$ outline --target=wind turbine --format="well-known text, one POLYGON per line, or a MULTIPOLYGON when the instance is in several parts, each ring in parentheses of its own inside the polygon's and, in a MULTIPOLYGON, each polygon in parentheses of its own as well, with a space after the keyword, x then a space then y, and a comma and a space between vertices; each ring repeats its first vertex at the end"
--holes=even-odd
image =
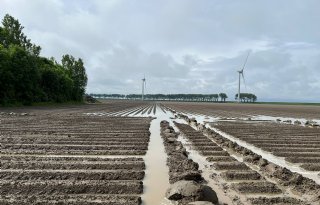
POLYGON ((144 75, 144 78, 142 80, 142 102, 144 99, 144 94, 146 86, 146 79, 144 75))
POLYGON ((240 96, 240 86, 241 76, 242 76, 244 84, 246 87, 245 80, 243 72, 245 68, 250 52, 251 51, 249 51, 246 58, 243 66, 241 70, 237 71, 239 74, 238 90, 238 103, 242 102, 241 101, 240 96))

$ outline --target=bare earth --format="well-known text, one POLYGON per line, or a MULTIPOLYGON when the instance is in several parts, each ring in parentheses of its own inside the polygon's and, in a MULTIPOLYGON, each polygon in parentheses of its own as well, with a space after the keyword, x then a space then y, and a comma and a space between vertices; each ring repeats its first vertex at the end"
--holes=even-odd
MULTIPOLYGON (((320 120, 320 106, 201 103, 125 101, 106 100, 99 104, 93 104, 72 106, 0 108, 0 204, 88 204, 92 205, 105 204, 121 205, 145 203, 142 196, 149 194, 148 190, 156 188, 157 184, 144 186, 146 171, 149 178, 155 177, 157 183, 164 183, 165 187, 183 178, 211 187, 217 194, 220 204, 318 204, 320 200, 320 144, 320 130, 316 123, 320 120), (160 123, 156 126, 159 130, 150 129, 151 124, 156 116, 158 123, 165 118, 178 134, 176 142, 180 147, 185 147, 189 154, 185 156, 193 161, 177 167, 179 159, 168 155, 172 151, 168 144, 164 143, 166 152, 161 148, 161 153, 157 153, 157 146, 148 152, 150 139, 156 136, 160 138, 156 133, 160 133, 160 123), (145 160, 155 155, 163 155, 167 159, 167 165, 161 163, 157 166, 168 166, 165 180, 158 179, 153 174, 154 167, 146 167, 145 160), (315 121, 310 124, 305 125, 303 120, 315 121), (294 120, 286 122, 281 118, 289 118, 294 120), (192 172, 192 176, 184 171, 192 172)), ((187 204, 191 199, 178 201, 154 202, 152 204, 187 204)), ((168 140, 163 137, 157 143, 168 140)))

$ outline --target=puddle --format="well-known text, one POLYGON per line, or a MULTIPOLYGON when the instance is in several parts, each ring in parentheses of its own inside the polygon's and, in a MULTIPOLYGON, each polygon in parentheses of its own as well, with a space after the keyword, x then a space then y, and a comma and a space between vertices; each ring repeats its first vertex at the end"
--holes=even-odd
MULTIPOLYGON (((201 155, 198 151, 195 150, 191 143, 182 133, 177 140, 181 141, 184 145, 184 146, 189 153, 189 158, 190 158, 199 163, 199 168, 202 172, 202 175, 207 182, 209 186, 215 190, 219 197, 219 204, 233 204, 232 198, 235 196, 239 197, 243 200, 246 200, 244 196, 234 192, 233 190, 228 190, 228 192, 221 188, 221 184, 226 183, 237 183, 242 181, 240 180, 234 181, 227 181, 229 180, 221 181, 215 177, 215 180, 211 179, 212 173, 221 173, 218 171, 214 171, 210 168, 211 162, 206 161, 206 157, 201 155)), ((297 195, 293 192, 282 187, 284 194, 263 194, 263 196, 279 196, 279 197, 283 195, 288 196, 295 198, 297 195)), ((230 155, 235 158, 240 162, 243 162, 244 157, 230 150, 227 150, 230 155)), ((246 163, 251 169, 261 174, 258 167, 246 163)), ((275 180, 269 178, 265 178, 266 181, 277 184, 275 180)), ((175 120, 180 123, 187 124, 183 119, 175 120)), ((246 196, 253 195, 251 196, 255 196, 258 194, 246 194, 246 196)), ((199 123, 202 120, 196 118, 199 123)), ((250 182, 247 180, 241 180, 245 182, 250 182)), ((197 127, 192 126, 196 131, 197 127)), ((174 127, 175 129, 179 129, 175 126, 174 127)), ((255 180, 251 181, 255 183, 255 180)), ((313 178, 313 176, 310 177, 313 178)), ((203 120, 203 115, 202 118, 203 120)))
MULTIPOLYGON (((169 116, 166 114, 157 106, 156 115, 154 116, 158 117, 151 122, 150 131, 151 132, 149 145, 147 153, 145 157, 146 170, 146 174, 143 182, 144 186, 144 192, 142 196, 142 205, 173 205, 170 201, 165 198, 165 194, 169 186, 169 176, 168 174, 169 170, 166 164, 167 156, 164 148, 163 141, 160 135, 160 122, 163 120, 168 120, 169 116)), ((150 116, 145 113, 139 116, 150 116)))
MULTIPOLYGON (((198 151, 194 150, 192 146, 192 143, 188 141, 189 140, 184 137, 184 134, 180 134, 177 141, 181 141, 183 145, 186 149, 189 154, 188 157, 199 164, 199 168, 202 172, 201 174, 207 183, 207 185, 211 187, 216 193, 218 197, 219 203, 217 204, 233 204, 232 200, 230 198, 227 194, 220 186, 221 186, 220 182, 212 180, 211 176, 213 172, 212 168, 210 168, 211 163, 207 161, 205 156, 201 155, 198 151)), ((176 122, 185 124, 187 123, 183 120, 179 119, 175 119, 176 122)), ((172 123, 174 122, 170 121, 175 130, 180 130, 172 123)))
POLYGON ((318 124, 320 124, 320 120, 318 119, 312 119, 298 118, 282 117, 277 117, 261 115, 256 115, 258 116, 254 116, 250 119, 254 120, 271 121, 277 121, 279 118, 281 121, 281 123, 290 124, 294 124, 295 121, 299 121, 301 122, 301 126, 305 126, 305 124, 307 121, 311 122, 309 121, 316 122, 318 124), (283 121, 291 121, 291 123, 286 123, 283 121))
MULTIPOLYGON (((295 164, 288 162, 282 157, 278 157, 269 152, 267 152, 251 144, 241 140, 217 129, 212 126, 211 126, 205 122, 216 122, 221 118, 217 118, 209 116, 203 115, 201 116, 183 112, 178 112, 176 113, 181 113, 186 115, 190 117, 188 118, 194 117, 197 121, 197 122, 206 125, 204 126, 209 126, 210 128, 224 137, 232 141, 237 143, 242 146, 253 151, 257 154, 262 156, 265 159, 273 163, 286 168, 293 172, 296 172, 302 175, 307 178, 314 180, 317 184, 320 184, 320 179, 319 172, 308 171, 300 167, 299 164, 295 164)), ((304 119, 289 118, 281 117, 275 117, 259 115, 260 116, 255 116, 251 118, 254 120, 261 120, 276 121, 276 119, 281 119, 282 121, 287 120, 291 120, 293 123, 295 120, 299 120, 304 123, 304 122, 308 120, 304 119)), ((318 123, 319 123, 319 120, 312 120, 314 121, 318 123)))
MULTIPOLYGON (((107 157, 143 157, 146 165, 145 176, 143 181, 144 187, 144 192, 142 196, 142 205, 172 205, 174 204, 165 198, 165 194, 170 184, 169 183, 168 168, 166 164, 167 156, 164 148, 163 141, 160 135, 160 122, 163 120, 167 120, 176 130, 180 130, 174 126, 173 121, 176 121, 180 123, 187 123, 182 119, 174 119, 174 114, 168 109, 157 104, 156 107, 156 114, 153 113, 153 105, 131 109, 120 112, 112 113, 119 116, 136 117, 157 117, 151 121, 150 131, 151 133, 147 154, 144 156, 98 156, 102 158, 107 157), (149 109, 151 109, 150 115, 148 113, 149 109)), ((300 173, 304 176, 313 180, 317 183, 320 184, 319 172, 313 172, 307 171, 299 167, 299 164, 293 164, 286 161, 282 157, 277 157, 272 154, 221 131, 209 125, 207 122, 216 122, 220 120, 246 120, 247 118, 241 118, 227 119, 218 117, 214 117, 185 111, 186 112, 175 112, 189 116, 190 118, 194 117, 199 123, 209 126, 215 131, 225 137, 253 151, 269 161, 274 163, 280 166, 285 167, 294 172, 300 173)), ((212 179, 210 177, 212 170, 209 165, 213 164, 205 160, 207 158, 199 154, 198 151, 194 150, 186 138, 180 135, 178 139, 183 143, 189 153, 189 157, 200 164, 198 169, 202 171, 202 175, 211 187, 217 192, 218 196, 222 197, 220 203, 233 204, 223 191, 220 185, 212 179)), ((274 117, 259 115, 251 117, 252 121, 276 121, 277 119, 281 119, 281 121, 290 120, 293 122, 297 120, 301 121, 303 126, 307 119, 300 119, 280 117, 274 117)), ((84 113, 88 115, 99 115, 97 116, 113 115, 109 113, 84 113)), ((230 155, 242 162, 242 158, 234 153, 230 155)), ((319 124, 320 124, 320 120, 312 120, 319 124)))
POLYGON ((149 130, 151 134, 147 152, 145 156, 139 156, 144 158, 145 166, 146 164, 145 177, 143 183, 144 187, 144 191, 141 197, 142 199, 142 205, 174 205, 169 200, 165 198, 165 194, 169 186, 169 174, 168 176, 169 169, 166 164, 167 156, 164 148, 163 141, 160 135, 160 121, 165 120, 170 121, 170 117, 174 117, 171 113, 167 113, 163 112, 159 105, 156 105, 156 110, 155 115, 153 111, 154 105, 148 106, 143 106, 136 108, 123 111, 116 112, 110 113, 83 113, 87 115, 100 116, 106 116, 104 115, 113 116, 140 117, 156 117, 151 122, 149 130), (151 112, 149 114, 150 108, 151 112))
POLYGON ((317 183, 320 184, 320 180, 319 175, 318 177, 319 172, 315 172, 307 171, 299 167, 299 165, 293 164, 288 162, 282 157, 278 157, 255 146, 232 136, 219 130, 215 128, 210 126, 212 130, 213 130, 221 135, 226 138, 230 140, 239 144, 239 145, 244 147, 253 151, 257 154, 263 156, 261 157, 273 163, 286 168, 293 172, 296 172, 304 176, 313 180, 317 183))

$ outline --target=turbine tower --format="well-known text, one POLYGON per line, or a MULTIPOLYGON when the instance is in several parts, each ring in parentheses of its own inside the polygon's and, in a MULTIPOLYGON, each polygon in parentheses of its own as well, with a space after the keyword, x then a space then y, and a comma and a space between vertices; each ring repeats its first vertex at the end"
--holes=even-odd
POLYGON ((237 71, 239 74, 238 89, 238 103, 242 102, 241 101, 240 96, 240 86, 241 76, 242 76, 244 84, 246 87, 245 82, 245 80, 243 72, 245 68, 250 52, 251 51, 249 51, 246 58, 243 66, 241 70, 237 71))
POLYGON ((144 94, 146 86, 146 79, 144 75, 144 78, 142 80, 142 102, 144 99, 144 94))

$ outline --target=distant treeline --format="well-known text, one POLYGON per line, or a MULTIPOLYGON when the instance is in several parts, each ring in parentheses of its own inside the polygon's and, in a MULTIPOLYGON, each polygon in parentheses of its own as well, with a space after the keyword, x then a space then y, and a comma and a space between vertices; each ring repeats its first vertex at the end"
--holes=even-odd
POLYGON ((53 58, 48 59, 40 56, 41 47, 32 43, 22 31, 24 27, 20 24, 18 20, 7 14, 3 19, 0 28, 0 104, 31 104, 35 102, 54 102, 81 101, 85 92, 85 88, 87 83, 87 77, 84 65, 82 59, 76 59, 70 55, 64 55, 60 64, 53 58))
MULTIPOLYGON (((243 102, 256 102, 257 100, 257 96, 255 94, 249 93, 240 93, 240 101, 243 102)), ((238 94, 235 95, 235 100, 238 100, 238 94)))
MULTIPOLYGON (((228 97, 225 93, 222 93, 218 94, 148 94, 144 95, 144 99, 147 100, 158 100, 163 101, 161 100, 180 101, 191 101, 212 102, 216 102, 220 101, 225 102, 228 97)), ((95 98, 116 99, 124 99, 139 100, 142 98, 142 94, 130 94, 126 95, 118 94, 91 94, 89 95, 95 98)))

